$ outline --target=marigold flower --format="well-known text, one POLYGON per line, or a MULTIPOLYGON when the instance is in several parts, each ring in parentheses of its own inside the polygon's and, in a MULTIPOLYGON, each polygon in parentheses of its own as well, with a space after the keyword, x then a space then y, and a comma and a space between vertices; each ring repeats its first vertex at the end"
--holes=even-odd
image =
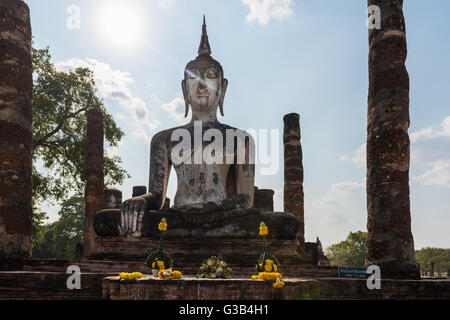
POLYGON ((259 234, 260 236, 264 236, 268 234, 268 228, 264 222, 261 222, 259 229, 259 234))
POLYGON ((164 270, 165 268, 164 261, 157 261, 156 260, 157 264, 159 270, 164 270))
POLYGON ((275 265, 273 261, 274 260, 266 259, 265 262, 264 270, 267 272, 272 272, 277 270, 274 270, 274 267, 275 265))
POLYGON ((278 281, 274 283, 273 282, 273 287, 276 288, 283 288, 285 285, 286 284, 282 281, 278 281))
POLYGON ((165 218, 163 218, 160 223, 159 222, 158 229, 161 231, 166 231, 167 229, 167 223, 165 218))

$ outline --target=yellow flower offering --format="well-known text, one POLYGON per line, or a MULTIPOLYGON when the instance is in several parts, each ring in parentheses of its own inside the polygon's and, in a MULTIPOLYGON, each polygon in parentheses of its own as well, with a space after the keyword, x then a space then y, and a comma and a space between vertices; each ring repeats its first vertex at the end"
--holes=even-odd
POLYGON ((282 278, 282 276, 280 273, 272 272, 262 272, 258 274, 258 279, 268 281, 275 281, 282 278))
POLYGON ((273 282, 273 287, 276 288, 283 288, 285 285, 286 284, 282 281, 278 281, 274 283, 273 282))
POLYGON ((165 268, 164 261, 157 261, 157 265, 159 270, 164 270, 165 268))
POLYGON ((175 271, 177 270, 172 271, 172 269, 168 269, 166 270, 160 270, 158 274, 158 277, 161 279, 167 280, 174 279, 181 279, 182 277, 182 273, 179 271, 175 271))
POLYGON ((268 233, 268 228, 265 224, 264 222, 261 222, 259 229, 259 235, 262 236, 266 236, 268 233))
POLYGON ((167 229, 167 223, 165 218, 163 218, 160 223, 159 222, 158 229, 161 231, 166 231, 167 229))
POLYGON ((125 273, 123 272, 119 274, 119 278, 121 279, 128 280, 132 280, 139 279, 143 277, 143 274, 139 272, 129 273, 125 273))
POLYGON ((267 259, 266 261, 265 259, 265 263, 264 270, 267 272, 275 272, 277 271, 277 267, 273 260, 267 259))

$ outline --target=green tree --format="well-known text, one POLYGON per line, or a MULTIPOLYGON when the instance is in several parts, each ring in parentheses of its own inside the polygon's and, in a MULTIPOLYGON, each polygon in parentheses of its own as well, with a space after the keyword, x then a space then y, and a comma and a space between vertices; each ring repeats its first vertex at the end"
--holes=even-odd
POLYGON ((367 232, 358 231, 356 232, 350 232, 345 240, 330 246, 326 249, 326 255, 330 260, 331 266, 342 266, 365 267, 365 248, 367 232))
POLYGON ((425 247, 419 250, 416 250, 415 254, 416 260, 420 265, 421 271, 430 270, 430 264, 432 260, 434 264, 434 268, 435 272, 446 272, 450 270, 450 249, 425 247))
MULTIPOLYGON (((43 201, 56 202, 60 203, 68 199, 69 194, 82 194, 84 189, 84 144, 86 133, 86 111, 91 108, 95 108, 101 111, 104 117, 105 139, 112 146, 117 146, 124 135, 123 131, 117 126, 112 116, 106 110, 102 100, 97 97, 93 72, 87 68, 78 68, 73 71, 64 72, 56 70, 55 66, 51 60, 49 49, 33 49, 33 75, 34 79, 33 92, 33 170, 32 174, 33 190, 33 234, 37 242, 43 239, 43 226, 46 216, 39 208, 43 201)), ((105 186, 120 184, 129 176, 121 166, 121 160, 119 156, 108 157, 105 153, 104 162, 105 186)))
POLYGON ((75 258, 76 244, 82 241, 84 219, 85 215, 84 200, 82 196, 76 195, 63 202, 61 209, 59 212, 60 219, 57 221, 51 224, 43 226, 43 240, 33 248, 33 257, 40 258, 53 258, 66 260, 75 258))

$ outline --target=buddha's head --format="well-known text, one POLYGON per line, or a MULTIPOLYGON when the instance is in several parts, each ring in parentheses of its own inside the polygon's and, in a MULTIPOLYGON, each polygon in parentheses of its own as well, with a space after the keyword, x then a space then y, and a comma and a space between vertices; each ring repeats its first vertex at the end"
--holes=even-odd
POLYGON ((222 116, 224 115, 223 109, 223 105, 228 82, 224 77, 223 69, 219 62, 211 57, 211 50, 207 34, 205 18, 204 19, 202 36, 197 58, 186 65, 184 79, 182 82, 182 88, 186 106, 186 110, 185 117, 187 117, 190 105, 194 113, 199 113, 216 114, 218 105, 222 116))

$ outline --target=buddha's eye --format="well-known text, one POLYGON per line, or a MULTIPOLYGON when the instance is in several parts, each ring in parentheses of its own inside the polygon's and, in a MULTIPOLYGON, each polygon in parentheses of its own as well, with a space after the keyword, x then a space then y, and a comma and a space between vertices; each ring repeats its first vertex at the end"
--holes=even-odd
POLYGON ((214 79, 218 78, 218 76, 217 72, 216 72, 213 70, 208 70, 206 73, 206 77, 210 79, 214 79))

